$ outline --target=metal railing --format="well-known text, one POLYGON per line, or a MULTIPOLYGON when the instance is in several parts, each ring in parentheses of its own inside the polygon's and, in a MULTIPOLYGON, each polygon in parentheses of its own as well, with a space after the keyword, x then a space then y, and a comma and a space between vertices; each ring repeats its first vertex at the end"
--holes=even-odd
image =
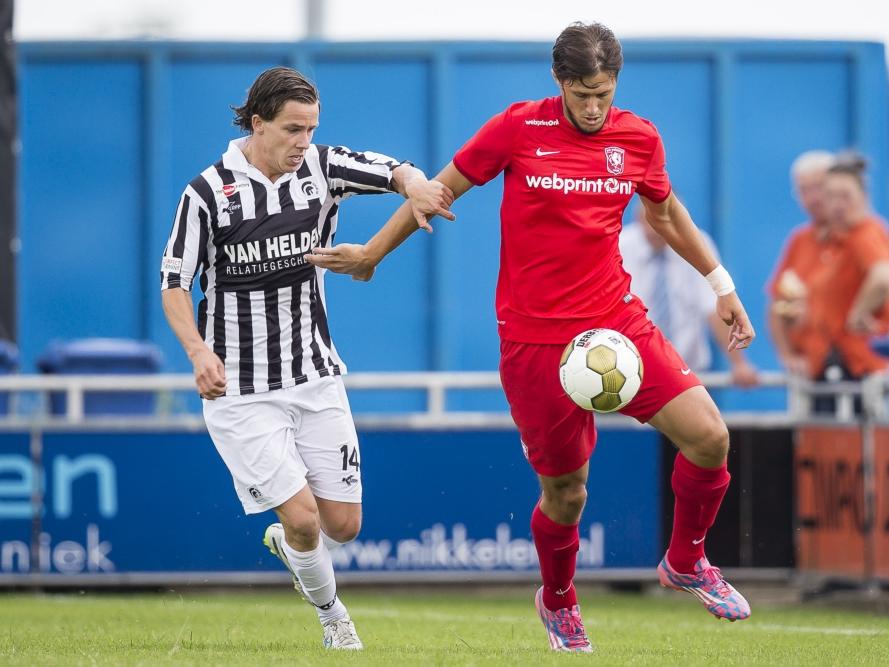
MULTIPOLYGON (((393 414, 364 413, 359 416, 365 421, 401 419, 417 426, 462 423, 473 426, 511 422, 507 411, 457 411, 448 409, 448 392, 464 390, 500 390, 501 386, 499 374, 495 371, 462 371, 458 372, 368 372, 348 374, 344 378, 347 389, 359 391, 414 390, 426 392, 425 408, 422 412, 393 410, 393 414)), ((88 415, 85 411, 85 395, 90 392, 152 392, 163 395, 179 392, 196 392, 194 378, 189 374, 158 374, 154 375, 14 375, 0 376, 0 392, 10 392, 14 404, 16 395, 24 393, 37 393, 45 397, 51 394, 60 394, 65 397, 65 415, 50 416, 46 407, 26 416, 27 421, 45 421, 75 425, 97 420, 104 421, 109 419, 88 415)), ((762 372, 759 387, 786 387, 797 391, 802 388, 781 372, 762 372)), ((731 375, 726 372, 710 372, 698 374, 703 383, 710 388, 732 388, 731 375)), ((194 414, 162 414, 156 415, 166 421, 194 418, 194 414)), ((781 415, 792 416, 799 414, 797 407, 793 407, 781 415)), ((14 409, 7 419, 23 421, 14 409)), ((800 401, 788 400, 788 406, 802 405, 800 401)))

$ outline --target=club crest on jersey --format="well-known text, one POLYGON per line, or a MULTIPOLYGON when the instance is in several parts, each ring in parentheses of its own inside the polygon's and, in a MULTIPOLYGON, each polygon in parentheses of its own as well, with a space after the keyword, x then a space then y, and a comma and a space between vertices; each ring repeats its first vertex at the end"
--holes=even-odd
POLYGON ((604 149, 606 157, 606 164, 608 172, 615 175, 619 175, 623 173, 624 169, 624 161, 625 153, 624 149, 617 147, 607 147, 604 149))
POLYGON ((301 193, 308 199, 315 199, 321 197, 317 185, 310 179, 304 179, 298 183, 301 193))

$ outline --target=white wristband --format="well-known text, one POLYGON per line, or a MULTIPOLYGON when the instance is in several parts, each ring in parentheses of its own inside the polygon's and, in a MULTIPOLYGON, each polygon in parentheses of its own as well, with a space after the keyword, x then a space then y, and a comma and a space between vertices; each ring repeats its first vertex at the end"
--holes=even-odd
POLYGON ((720 264, 706 276, 707 280, 714 292, 718 296, 723 296, 730 293, 735 290, 735 286, 731 277, 727 270, 720 264))

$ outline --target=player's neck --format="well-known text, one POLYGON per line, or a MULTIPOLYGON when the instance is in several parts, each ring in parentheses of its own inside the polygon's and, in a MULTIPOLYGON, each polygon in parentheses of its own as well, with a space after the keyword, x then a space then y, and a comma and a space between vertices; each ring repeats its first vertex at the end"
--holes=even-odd
POLYGON ((283 172, 278 172, 268 166, 268 163, 262 160, 261 153, 252 143, 249 137, 241 149, 248 163, 253 166, 265 176, 270 182, 275 183, 283 174, 283 172))

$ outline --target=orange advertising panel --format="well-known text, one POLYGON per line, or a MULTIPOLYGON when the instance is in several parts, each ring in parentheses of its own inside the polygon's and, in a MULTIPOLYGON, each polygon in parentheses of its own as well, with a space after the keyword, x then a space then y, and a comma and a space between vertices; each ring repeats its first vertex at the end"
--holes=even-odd
MULTIPOLYGON (((861 432, 857 427, 837 428, 803 427, 797 433, 795 456, 797 513, 797 565, 800 570, 828 574, 862 577, 868 576, 868 563, 861 439, 861 432)), ((876 511, 873 543, 873 573, 883 578, 889 578, 889 428, 878 428, 875 434, 876 466, 876 511)))

